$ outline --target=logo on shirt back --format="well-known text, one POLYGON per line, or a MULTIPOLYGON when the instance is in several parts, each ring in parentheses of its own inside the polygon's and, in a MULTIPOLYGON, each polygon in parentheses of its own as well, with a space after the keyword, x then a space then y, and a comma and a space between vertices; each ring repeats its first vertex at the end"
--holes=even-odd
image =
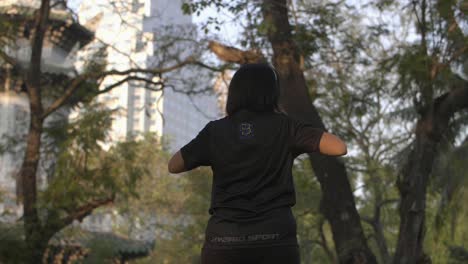
POLYGON ((249 139, 254 137, 254 135, 253 124, 245 122, 243 122, 242 124, 241 122, 239 129, 240 127, 240 139, 249 139))

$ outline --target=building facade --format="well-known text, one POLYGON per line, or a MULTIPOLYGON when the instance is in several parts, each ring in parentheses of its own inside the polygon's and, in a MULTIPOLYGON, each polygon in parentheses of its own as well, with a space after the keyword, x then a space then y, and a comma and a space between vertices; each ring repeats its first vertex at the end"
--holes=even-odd
MULTIPOLYGON (((107 68, 121 70, 132 68, 148 69, 169 67, 178 63, 196 52, 194 48, 190 46, 196 38, 197 31, 191 16, 181 13, 182 0, 123 0, 111 6, 107 0, 88 0, 82 2, 79 9, 79 21, 88 27, 94 28, 95 41, 89 46, 95 50, 101 48, 105 42, 107 68), (189 41, 179 41, 182 37, 189 41)), ((164 83, 164 87, 159 85, 150 85, 136 81, 126 82, 100 97, 99 101, 111 108, 120 110, 115 116, 110 134, 110 144, 143 133, 154 133, 163 138, 168 151, 173 153, 194 138, 201 129, 210 121, 220 118, 221 114, 216 91, 212 90, 214 81, 207 75, 202 76, 197 68, 189 66, 154 77, 154 81, 164 83)), ((111 230, 113 226, 125 220, 118 216, 103 212, 84 219, 82 226, 89 230, 111 230)), ((167 221, 175 224, 181 221, 157 213, 147 219, 144 228, 134 234, 135 238, 150 240, 158 232, 156 223, 167 221)), ((122 77, 112 76, 103 81, 102 90, 118 81, 122 77)), ((85 52, 84 56, 89 55, 92 50, 85 52)))
MULTIPOLYGON (((181 41, 176 41, 176 37, 182 35, 187 38, 196 38, 196 29, 192 22, 191 16, 183 14, 181 9, 182 1, 178 0, 134 0, 118 1, 115 5, 103 0, 82 1, 79 11, 80 22, 85 24, 94 23, 96 36, 95 47, 106 43, 107 65, 109 69, 125 70, 131 68, 151 69, 168 67, 176 64, 192 54, 192 48, 181 41)), ((220 117, 220 113, 217 103, 217 98, 214 92, 204 88, 210 85, 210 79, 200 77, 195 68, 181 69, 154 78, 155 81, 162 81, 165 86, 151 85, 137 81, 132 81, 125 83, 100 97, 100 101, 109 107, 119 109, 115 117, 110 136, 112 142, 122 140, 141 133, 152 132, 164 137, 168 143, 168 150, 175 151, 190 141, 205 125, 209 121, 220 117), (193 93, 202 89, 205 93, 193 93)), ((111 76, 104 81, 103 88, 120 80, 118 76, 111 76)))

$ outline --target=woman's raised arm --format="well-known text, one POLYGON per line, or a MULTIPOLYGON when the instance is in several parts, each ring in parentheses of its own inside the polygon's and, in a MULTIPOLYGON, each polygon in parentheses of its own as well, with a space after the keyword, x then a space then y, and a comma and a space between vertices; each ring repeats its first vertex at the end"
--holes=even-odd
POLYGON ((180 173, 186 171, 186 170, 183 157, 182 156, 180 151, 177 151, 172 157, 169 162, 168 165, 168 171, 171 173, 180 173))

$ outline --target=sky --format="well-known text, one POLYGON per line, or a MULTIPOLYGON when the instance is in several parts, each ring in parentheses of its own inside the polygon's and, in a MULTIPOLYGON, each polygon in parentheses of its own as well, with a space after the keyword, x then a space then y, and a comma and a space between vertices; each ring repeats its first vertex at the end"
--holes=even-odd
MULTIPOLYGON (((217 34, 217 40, 230 45, 232 41, 237 38, 239 31, 236 26, 231 23, 223 23, 220 30, 213 33, 217 34)), ((221 22, 225 22, 234 19, 222 14, 218 14, 214 8, 206 8, 199 16, 195 15, 192 16, 192 19, 195 24, 200 24, 205 21, 206 21, 207 17, 217 17, 221 22)), ((68 0, 68 6, 72 9, 77 13, 79 8, 80 3, 84 0, 68 0)))
POLYGON ((68 2, 68 6, 72 9, 76 11, 78 10, 79 4, 80 4, 82 0, 69 0, 68 2))

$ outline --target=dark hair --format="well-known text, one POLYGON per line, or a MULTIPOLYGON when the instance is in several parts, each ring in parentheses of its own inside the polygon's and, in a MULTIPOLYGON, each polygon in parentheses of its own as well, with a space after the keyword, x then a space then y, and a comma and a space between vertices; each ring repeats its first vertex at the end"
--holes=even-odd
POLYGON ((271 65, 264 63, 259 63, 257 64, 244 64, 237 70, 232 79, 229 86, 226 107, 226 111, 229 117, 241 109, 243 109, 259 112, 266 112, 278 110, 278 102, 280 94, 279 80, 279 76, 275 69, 271 65))

